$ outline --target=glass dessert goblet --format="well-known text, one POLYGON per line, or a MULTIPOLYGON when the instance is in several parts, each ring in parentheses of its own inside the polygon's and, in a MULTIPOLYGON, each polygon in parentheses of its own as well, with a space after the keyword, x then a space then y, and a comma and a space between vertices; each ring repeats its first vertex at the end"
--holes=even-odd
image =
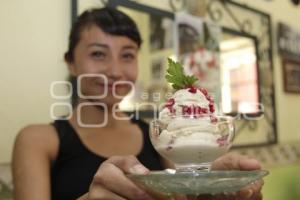
POLYGON ((232 117, 226 116, 200 115, 170 115, 166 118, 158 119, 153 120, 150 124, 150 138, 153 145, 156 150, 161 156, 174 163, 176 168, 176 172, 190 172, 202 170, 206 171, 210 171, 212 162, 227 152, 231 146, 234 136, 234 121, 232 117))

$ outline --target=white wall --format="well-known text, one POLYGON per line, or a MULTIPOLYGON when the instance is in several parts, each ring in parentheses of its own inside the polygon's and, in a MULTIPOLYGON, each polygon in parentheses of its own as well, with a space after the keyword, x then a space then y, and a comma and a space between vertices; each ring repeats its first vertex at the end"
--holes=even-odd
POLYGON ((66 49, 68 34, 70 26, 70 0, 28 0, 24 1, 20 0, 1 0, 0 3, 0 101, 0 162, 7 162, 11 160, 11 152, 14 139, 18 131, 25 125, 33 123, 46 123, 51 122, 49 112, 50 106, 53 101, 50 96, 49 88, 52 81, 66 79, 67 72, 63 60, 63 54, 66 49))

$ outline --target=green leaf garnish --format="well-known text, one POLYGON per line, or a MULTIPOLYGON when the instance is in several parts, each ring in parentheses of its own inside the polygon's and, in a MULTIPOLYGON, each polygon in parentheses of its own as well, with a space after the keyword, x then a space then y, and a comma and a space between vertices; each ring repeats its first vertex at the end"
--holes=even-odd
POLYGON ((168 82, 171 83, 173 88, 177 90, 182 89, 193 86, 194 83, 198 80, 194 75, 190 76, 184 74, 183 67, 179 62, 176 62, 171 59, 172 58, 168 58, 168 65, 167 74, 165 77, 168 82))

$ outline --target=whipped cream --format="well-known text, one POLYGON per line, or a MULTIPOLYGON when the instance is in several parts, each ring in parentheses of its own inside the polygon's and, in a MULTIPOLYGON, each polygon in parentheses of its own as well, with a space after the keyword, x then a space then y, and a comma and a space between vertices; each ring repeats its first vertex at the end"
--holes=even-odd
POLYGON ((169 99, 164 108, 160 111, 159 115, 159 119, 165 122, 166 123, 170 122, 174 116, 190 115, 211 114, 215 112, 214 102, 211 96, 210 97, 205 89, 200 89, 193 87, 190 88, 182 89, 175 92, 171 98, 169 99))

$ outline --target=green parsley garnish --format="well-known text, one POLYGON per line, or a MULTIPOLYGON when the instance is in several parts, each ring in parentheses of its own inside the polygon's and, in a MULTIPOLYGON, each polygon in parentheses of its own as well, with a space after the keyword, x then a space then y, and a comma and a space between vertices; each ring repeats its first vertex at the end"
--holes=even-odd
POLYGON ((168 82, 171 83, 173 88, 177 90, 182 89, 189 87, 192 87, 194 83, 198 80, 194 75, 190 76, 184 74, 183 67, 179 62, 175 62, 170 58, 168 58, 168 65, 167 74, 165 77, 168 82))

